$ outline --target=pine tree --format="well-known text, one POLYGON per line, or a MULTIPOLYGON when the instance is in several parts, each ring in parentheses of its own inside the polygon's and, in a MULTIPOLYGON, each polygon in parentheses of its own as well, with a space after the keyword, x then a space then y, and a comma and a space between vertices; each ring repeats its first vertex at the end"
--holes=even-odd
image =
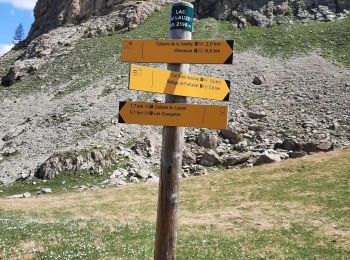
POLYGON ((24 30, 22 24, 20 23, 17 28, 15 32, 14 38, 12 39, 14 39, 14 43, 18 43, 18 42, 23 40, 24 36, 24 30))

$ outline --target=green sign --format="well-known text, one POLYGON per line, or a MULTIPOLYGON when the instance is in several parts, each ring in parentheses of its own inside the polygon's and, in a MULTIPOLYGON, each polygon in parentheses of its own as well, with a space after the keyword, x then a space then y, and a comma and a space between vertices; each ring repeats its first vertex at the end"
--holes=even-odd
POLYGON ((182 5, 178 6, 174 6, 172 9, 171 17, 170 22, 170 30, 179 29, 187 30, 188 31, 192 31, 193 25, 193 21, 194 9, 188 6, 182 5))

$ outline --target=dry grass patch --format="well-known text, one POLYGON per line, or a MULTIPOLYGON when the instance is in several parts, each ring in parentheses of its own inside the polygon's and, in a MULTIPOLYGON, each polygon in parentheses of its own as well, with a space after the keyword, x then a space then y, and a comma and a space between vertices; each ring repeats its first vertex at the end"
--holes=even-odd
POLYGON ((70 216, 74 218, 89 219, 95 218, 98 219, 107 219, 122 220, 132 218, 149 220, 149 216, 151 212, 156 210, 156 203, 157 185, 150 185, 131 185, 121 188, 111 188, 95 191, 75 192, 58 195, 44 196, 36 198, 29 198, 24 200, 18 199, 0 199, 0 208, 6 210, 11 210, 20 211, 28 214, 33 213, 40 214, 40 216, 48 221, 54 221, 58 215, 62 214, 70 216), (153 199, 146 200, 144 199, 153 194, 153 199))
MULTIPOLYGON (((17 245, 17 248, 24 254, 28 257, 32 254, 40 253, 45 251, 44 245, 41 243, 31 240, 33 241, 28 241, 22 242, 17 245)), ((29 257, 28 259, 30 259, 29 257)))
POLYGON ((303 204, 294 202, 295 203, 269 203, 262 201, 256 201, 254 202, 244 202, 234 208, 223 208, 211 213, 201 213, 193 214, 192 212, 184 210, 180 211, 180 223, 187 225, 210 225, 223 231, 226 229, 231 229, 237 226, 244 227, 249 229, 254 228, 260 230, 270 230, 287 229, 291 227, 292 224, 297 223, 301 224, 306 223, 311 216, 317 214, 321 211, 321 207, 312 206, 305 208, 303 204))

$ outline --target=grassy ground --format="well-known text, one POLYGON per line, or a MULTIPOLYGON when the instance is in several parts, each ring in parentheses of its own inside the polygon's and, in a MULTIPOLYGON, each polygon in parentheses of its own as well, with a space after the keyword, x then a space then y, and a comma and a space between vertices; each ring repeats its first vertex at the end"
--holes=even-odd
MULTIPOLYGON (((93 84, 98 84, 103 79, 109 78, 109 83, 104 82, 106 90, 104 94, 113 92, 123 80, 120 75, 128 76, 128 64, 120 63, 120 47, 122 39, 166 39, 168 35, 168 23, 170 7, 168 4, 162 11, 153 14, 142 24, 134 30, 126 33, 83 39, 77 44, 72 52, 59 57, 43 66, 37 74, 27 76, 25 80, 16 83, 15 87, 11 87, 11 93, 30 91, 36 90, 44 86, 66 86, 65 92, 56 93, 58 98, 68 92, 77 91, 93 84)), ((278 25, 268 28, 250 27, 244 30, 234 30, 230 23, 209 18, 196 21, 193 35, 194 39, 234 39, 236 43, 236 51, 241 52, 253 50, 264 56, 273 57, 290 58, 297 55, 302 55, 312 52, 317 52, 322 56, 350 68, 350 16, 345 19, 329 23, 312 22, 305 24, 297 22, 293 25, 278 25)), ((4 75, 13 61, 21 53, 15 53, 0 59, 0 75, 4 75)), ((0 86, 0 92, 6 92, 4 88, 0 86)))
MULTIPOLYGON (((320 154, 299 160, 292 160, 277 164, 236 171, 229 171, 222 173, 213 173, 209 176, 184 179, 181 184, 177 257, 181 259, 350 259, 350 148, 326 154, 320 154)), ((151 259, 153 254, 157 192, 158 184, 127 185, 123 188, 83 192, 76 192, 26 199, 0 199, 0 230, 4 231, 0 237, 0 259, 31 257, 42 259, 118 259, 151 259)))

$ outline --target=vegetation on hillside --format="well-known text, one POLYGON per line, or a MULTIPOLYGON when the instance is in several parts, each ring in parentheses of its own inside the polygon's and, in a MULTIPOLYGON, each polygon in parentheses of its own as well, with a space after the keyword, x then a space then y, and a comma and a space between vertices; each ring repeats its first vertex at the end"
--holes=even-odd
MULTIPOLYGON (((43 66, 37 74, 27 76, 25 80, 19 82, 9 89, 11 93, 35 90, 47 86, 67 85, 65 92, 57 90, 57 97, 61 96, 68 92, 75 91, 98 82, 103 79, 107 78, 111 81, 106 86, 106 94, 114 91, 122 80, 121 76, 127 76, 128 64, 120 63, 120 48, 122 39, 167 39, 169 27, 168 23, 170 8, 168 4, 161 12, 154 13, 142 24, 135 29, 127 33, 106 35, 95 38, 85 38, 79 41, 73 51, 57 57, 43 66)), ((298 22, 286 25, 278 25, 268 28, 249 27, 243 30, 235 30, 230 22, 220 21, 210 18, 195 21, 195 30, 193 34, 194 39, 233 39, 237 42, 235 48, 236 52, 252 51, 270 57, 290 58, 297 55, 302 55, 312 52, 316 52, 328 59, 345 66, 350 67, 350 16, 342 20, 327 23, 313 22, 305 24, 298 22)), ((19 57, 19 52, 0 58, 0 74, 4 75, 15 57, 19 57)), ((0 86, 0 91, 5 89, 0 86)))

